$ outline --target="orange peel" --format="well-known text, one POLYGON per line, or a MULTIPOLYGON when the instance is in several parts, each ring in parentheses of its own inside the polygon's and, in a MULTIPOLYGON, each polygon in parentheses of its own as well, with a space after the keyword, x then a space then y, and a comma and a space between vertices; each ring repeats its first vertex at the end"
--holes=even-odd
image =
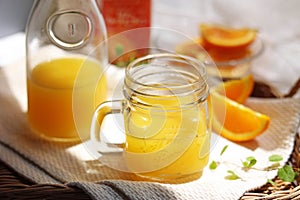
POLYGON ((243 104, 251 94, 253 90, 254 86, 254 80, 253 75, 249 74, 250 75, 245 76, 240 79, 235 79, 227 81, 219 85, 215 88, 212 90, 214 90, 220 94, 225 96, 230 99, 239 103, 243 104))
POLYGON ((249 28, 234 28, 211 24, 206 24, 202 23, 204 24, 200 24, 200 30, 204 44, 209 48, 213 48, 221 50, 241 50, 245 49, 251 44, 252 44, 255 39, 257 34, 257 30, 249 28))
POLYGON ((236 102, 216 92, 211 92, 210 99, 213 111, 213 118, 212 122, 213 130, 217 133, 226 138, 232 141, 239 142, 243 142, 252 140, 263 133, 268 127, 270 123, 270 117, 268 116, 236 102))

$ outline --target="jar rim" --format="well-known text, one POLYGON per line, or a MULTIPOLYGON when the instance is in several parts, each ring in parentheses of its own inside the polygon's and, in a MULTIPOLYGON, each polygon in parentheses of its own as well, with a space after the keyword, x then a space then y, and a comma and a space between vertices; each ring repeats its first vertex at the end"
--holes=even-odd
MULTIPOLYGON (((184 61, 191 65, 192 66, 197 70, 198 74, 198 78, 194 80, 194 81, 184 85, 179 85, 169 86, 169 88, 174 89, 178 89, 184 87, 189 87, 199 83, 206 84, 207 80, 207 73, 205 63, 202 62, 192 57, 180 54, 164 53, 158 53, 156 54, 150 54, 146 56, 138 58, 133 61, 126 67, 125 72, 126 79, 124 81, 129 80, 131 83, 146 87, 147 87, 151 86, 142 82, 132 77, 131 71, 130 70, 139 63, 156 58, 170 58, 179 60, 184 61)), ((152 88, 161 88, 165 86, 159 85, 151 85, 152 88)))
POLYGON ((124 87, 123 91, 126 98, 130 100, 133 95, 141 96, 158 99, 156 100, 167 98, 180 97, 195 96, 188 102, 186 102, 187 105, 205 101, 208 95, 209 90, 205 65, 198 60, 190 57, 179 54, 161 53, 159 54, 152 54, 136 59, 128 65, 125 71, 126 76, 124 80, 124 87), (150 61, 156 58, 167 58, 167 64, 163 65, 155 63, 146 63, 150 68, 146 70, 143 64, 144 61, 150 61), (154 75, 150 78, 155 78, 157 77, 162 79, 162 84, 156 80, 144 83, 142 80, 145 76, 148 81, 148 76, 154 75), (168 64, 169 60, 176 61, 180 64, 184 63, 183 67, 170 64, 170 67, 168 64), (155 71, 157 66, 160 71, 155 71), (163 73, 167 75, 165 77, 163 73))

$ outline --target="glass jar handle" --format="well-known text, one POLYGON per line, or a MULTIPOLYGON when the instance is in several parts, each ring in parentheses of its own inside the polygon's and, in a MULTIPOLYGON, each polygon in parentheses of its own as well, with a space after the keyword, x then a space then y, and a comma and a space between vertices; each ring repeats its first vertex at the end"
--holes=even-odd
POLYGON ((119 114, 123 112, 123 110, 124 100, 114 100, 110 101, 107 101, 100 104, 96 109, 93 115, 91 126, 90 138, 92 142, 101 143, 101 136, 100 134, 101 126, 105 117, 110 114, 119 114))

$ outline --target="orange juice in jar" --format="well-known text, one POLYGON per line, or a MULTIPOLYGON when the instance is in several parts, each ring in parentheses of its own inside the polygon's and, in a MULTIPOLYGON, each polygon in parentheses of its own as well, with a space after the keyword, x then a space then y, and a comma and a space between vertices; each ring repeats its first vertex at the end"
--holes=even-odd
MULTIPOLYGON (((73 99, 74 91, 76 91, 76 95, 82 95, 81 106, 86 108, 91 102, 92 99, 94 107, 105 100, 107 91, 106 78, 102 75, 103 71, 100 65, 97 61, 80 57, 66 57, 52 60, 38 64, 37 66, 33 68, 27 79, 28 89, 28 116, 29 122, 33 130, 44 137, 54 140, 73 140, 86 139, 88 135, 79 135, 77 131, 73 114, 73 99)), ((83 126, 89 127, 92 112, 81 112, 83 121, 83 126)))
MULTIPOLYGON (((105 163, 110 167, 135 174, 144 179, 172 183, 186 182, 201 177, 202 171, 208 162, 210 146, 210 131, 211 127, 210 112, 207 99, 209 91, 205 66, 198 60, 180 55, 167 54, 154 54, 139 58, 130 63, 125 70, 124 88, 123 89, 124 99, 105 102, 99 105, 95 111, 92 122, 91 131, 91 140, 96 143, 103 142, 111 146, 114 144, 105 141, 105 134, 99 135, 99 131, 103 120, 106 115, 119 113, 123 114, 125 140, 122 145, 117 146, 122 148, 114 149, 122 154, 113 154, 114 158, 119 155, 118 162, 123 162, 121 166, 117 166, 112 163, 105 163)), ((108 161, 113 159, 106 158, 102 161, 108 161)), ((102 150, 99 143, 99 152, 102 152, 102 150)), ((104 154, 108 156, 111 154, 104 154)))
POLYGON ((128 167, 131 171, 136 171, 139 176, 152 179, 159 181, 165 181, 172 182, 188 180, 192 176, 198 177, 203 173, 201 169, 205 167, 208 161, 209 155, 209 141, 208 128, 206 122, 207 118, 206 113, 206 106, 201 103, 191 106, 187 106, 190 102, 194 101, 196 97, 192 95, 191 96, 179 97, 172 96, 172 91, 168 94, 147 98, 138 95, 130 97, 139 103, 129 105, 131 109, 127 109, 124 114, 125 129, 126 135, 126 159, 128 167), (137 161, 136 155, 144 155, 137 161), (143 105, 153 105, 154 107, 143 105))

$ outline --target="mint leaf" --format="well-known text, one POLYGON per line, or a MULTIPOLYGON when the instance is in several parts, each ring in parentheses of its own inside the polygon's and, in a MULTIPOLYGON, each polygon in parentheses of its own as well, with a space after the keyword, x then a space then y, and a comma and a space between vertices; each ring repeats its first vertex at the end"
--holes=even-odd
POLYGON ((256 157, 250 156, 246 158, 246 160, 250 161, 253 160, 257 160, 254 158, 256 157))
POLYGON ((297 175, 297 173, 295 173, 292 167, 288 165, 283 166, 282 168, 278 169, 278 177, 282 180, 286 182, 293 182, 295 179, 297 175))
POLYGON ((231 170, 226 171, 230 174, 226 176, 225 179, 230 180, 236 180, 241 178, 239 176, 235 174, 236 173, 231 170))
POLYGON ((246 159, 250 162, 248 162, 248 166, 249 168, 253 166, 257 163, 257 160, 253 157, 249 157, 246 159))
POLYGON ((211 170, 215 170, 216 169, 218 165, 217 163, 218 162, 212 161, 209 166, 209 167, 211 170))
POLYGON ((224 152, 225 152, 228 147, 228 145, 225 145, 222 150, 220 154, 222 156, 224 152))
POLYGON ((273 154, 275 155, 271 155, 269 158, 269 161, 272 162, 278 162, 284 159, 283 158, 283 157, 279 155, 273 154))
POLYGON ((252 156, 249 157, 248 158, 247 156, 246 161, 242 161, 243 167, 246 168, 250 168, 256 164, 257 162, 257 160, 252 156))

